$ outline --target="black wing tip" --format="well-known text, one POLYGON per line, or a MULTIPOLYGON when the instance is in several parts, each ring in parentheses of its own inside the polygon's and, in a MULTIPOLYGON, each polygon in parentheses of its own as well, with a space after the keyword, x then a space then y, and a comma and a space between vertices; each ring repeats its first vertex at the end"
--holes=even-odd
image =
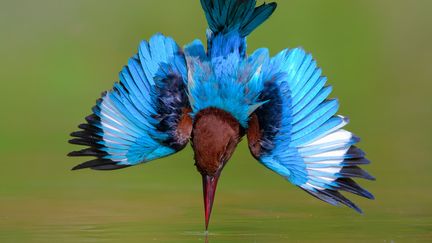
POLYGON ((71 172, 72 171, 83 169, 84 168, 80 168, 77 166, 73 166, 75 167, 71 168, 71 172))
POLYGON ((69 157, 73 157, 80 156, 80 151, 73 151, 71 152, 70 152, 66 155, 69 157))
POLYGON ((359 207, 357 205, 353 204, 355 206, 351 209, 353 209, 358 213, 361 215, 365 215, 364 214, 363 210, 359 207))
POLYGON ((100 117, 99 117, 95 114, 91 114, 87 116, 86 115, 85 119, 89 124, 94 123, 100 122, 100 117))
POLYGON ((108 153, 99 149, 91 147, 87 148, 85 148, 81 150, 69 152, 67 155, 67 156, 72 157, 78 157, 89 156, 93 156, 101 159, 102 158, 107 155, 108 155, 108 153))
POLYGON ((371 163, 371 161, 365 158, 348 158, 350 159, 345 159, 342 163, 343 166, 347 166, 362 165, 366 165, 371 163))
POLYGON ((80 137, 78 138, 73 138, 67 141, 71 144, 86 146, 93 148, 100 148, 104 147, 103 145, 99 144, 99 140, 100 141, 98 138, 80 137))
POLYGON ((82 169, 95 167, 107 164, 116 163, 110 160, 102 159, 95 159, 93 160, 87 161, 83 163, 79 164, 71 169, 74 170, 78 170, 82 169))
MULTIPOLYGON (((334 206, 339 206, 342 204, 352 209, 358 213, 362 215, 364 214, 363 210, 354 203, 345 197, 337 190, 323 189, 325 190, 318 190, 314 191, 310 190, 300 187, 301 189, 305 191, 309 194, 320 200, 325 202, 334 206)), ((366 194, 372 198, 368 199, 374 199, 374 197, 370 192, 366 192, 370 194, 366 194)))
MULTIPOLYGON (((346 154, 351 156, 351 158, 364 158, 366 154, 363 150, 354 145, 350 146, 350 147, 346 153, 346 154)), ((359 140, 357 139, 356 139, 354 140, 359 140)))
POLYGON ((104 170, 104 171, 121 169, 126 168, 132 166, 130 165, 121 165, 116 162, 110 160, 104 159, 96 159, 94 160, 88 161, 77 165, 75 166, 71 169, 72 171, 90 168, 90 169, 97 170, 104 170))
POLYGON ((67 141, 71 144, 79 145, 90 146, 91 146, 90 142, 85 139, 81 138, 74 138, 67 141))
POLYGON ((82 131, 73 131, 75 132, 71 132, 70 135, 72 137, 82 137, 80 136, 82 133, 82 131))
POLYGON ((102 159, 98 158, 96 159, 92 159, 94 160, 87 161, 76 166, 71 169, 74 170, 78 170, 80 169, 91 168, 106 165, 112 164, 116 164, 117 163, 113 161, 108 159, 102 159))
POLYGON ((89 166, 83 165, 86 163, 83 163, 75 166, 71 169, 72 171, 79 170, 87 168, 89 168, 89 166))
POLYGON ((361 138, 358 136, 354 134, 352 134, 352 139, 354 142, 354 144, 356 144, 360 142, 361 142, 361 138))
POLYGON ((352 193, 356 195, 364 197, 368 199, 374 200, 375 198, 372 193, 371 193, 357 184, 355 181, 350 178, 340 178, 335 181, 337 185, 336 189, 342 190, 347 192, 352 193))
POLYGON ((327 189, 320 191, 320 192, 325 194, 330 197, 342 204, 346 205, 348 207, 353 209, 359 213, 362 214, 363 212, 358 206, 348 199, 342 195, 339 191, 335 190, 332 190, 327 189))
POLYGON ((368 173, 368 172, 357 166, 345 166, 340 170, 339 174, 345 178, 352 178, 350 177, 360 178, 368 180, 375 181, 376 179, 375 177, 368 173))

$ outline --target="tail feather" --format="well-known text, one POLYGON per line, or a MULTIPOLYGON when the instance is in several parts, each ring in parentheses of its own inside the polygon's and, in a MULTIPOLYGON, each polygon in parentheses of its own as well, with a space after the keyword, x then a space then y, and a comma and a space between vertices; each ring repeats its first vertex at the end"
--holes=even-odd
POLYGON ((273 3, 260 5, 259 7, 255 8, 252 15, 249 19, 249 22, 248 22, 243 26, 241 31, 244 35, 248 35, 256 28, 260 25, 266 20, 270 17, 276 8, 277 5, 274 1, 273 3))
POLYGON ((227 33, 237 29, 242 37, 245 37, 270 17, 276 8, 277 4, 273 2, 268 4, 265 3, 255 8, 256 4, 256 0, 201 0, 201 4, 206 16, 210 30, 214 33, 227 33))

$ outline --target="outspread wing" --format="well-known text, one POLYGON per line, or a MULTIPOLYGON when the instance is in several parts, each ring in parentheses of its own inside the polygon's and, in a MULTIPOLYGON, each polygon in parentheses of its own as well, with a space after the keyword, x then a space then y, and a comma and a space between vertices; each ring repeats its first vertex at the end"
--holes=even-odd
POLYGON ((334 205, 343 204, 360 212, 362 211, 353 203, 342 195, 339 190, 350 192, 373 200, 373 195, 355 183, 351 178, 355 177, 373 180, 374 178, 358 166, 370 163, 364 156, 364 152, 355 146, 359 138, 342 128, 348 123, 348 118, 336 115, 339 106, 338 99, 327 99, 332 89, 331 86, 325 86, 326 78, 321 75, 321 70, 311 56, 300 49, 293 49, 283 51, 263 64, 262 72, 263 84, 263 91, 259 99, 267 102, 256 110, 251 116, 247 133, 250 150, 254 157, 267 167, 279 174, 312 195, 324 201, 334 205))
POLYGON ((186 78, 187 74, 185 59, 181 50, 173 39, 157 34, 151 38, 149 42, 144 41, 140 44, 138 54, 129 59, 128 63, 119 74, 120 81, 114 84, 113 90, 104 93, 93 108, 93 114, 85 118, 88 122, 78 126, 81 130, 70 134, 76 138, 69 140, 73 144, 84 145, 88 147, 79 151, 71 152, 69 156, 93 156, 97 159, 88 161, 77 166, 73 169, 90 168, 100 170, 109 170, 122 168, 170 155, 180 150, 187 144, 191 130, 192 122, 189 116, 190 107, 185 88, 187 84, 186 78))

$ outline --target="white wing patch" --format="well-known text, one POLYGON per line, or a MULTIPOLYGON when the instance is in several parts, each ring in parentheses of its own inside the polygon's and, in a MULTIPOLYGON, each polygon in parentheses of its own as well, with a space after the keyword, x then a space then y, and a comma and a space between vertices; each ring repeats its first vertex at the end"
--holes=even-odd
POLYGON ((303 146, 299 150, 300 154, 303 154, 305 162, 309 180, 300 186, 306 189, 314 188, 322 191, 324 189, 319 185, 331 183, 338 178, 337 174, 343 169, 343 162, 345 159, 345 155, 349 149, 353 137, 352 133, 342 129, 339 129, 330 133, 303 146))

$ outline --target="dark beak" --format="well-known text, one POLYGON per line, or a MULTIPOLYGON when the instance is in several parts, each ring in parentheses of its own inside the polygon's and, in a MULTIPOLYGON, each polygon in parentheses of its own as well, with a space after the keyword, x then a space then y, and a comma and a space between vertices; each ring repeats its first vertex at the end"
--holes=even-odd
POLYGON ((206 175, 202 175, 203 183, 204 207, 205 209, 205 225, 206 231, 207 231, 211 213, 217 184, 219 178, 219 174, 217 174, 213 176, 206 175))

